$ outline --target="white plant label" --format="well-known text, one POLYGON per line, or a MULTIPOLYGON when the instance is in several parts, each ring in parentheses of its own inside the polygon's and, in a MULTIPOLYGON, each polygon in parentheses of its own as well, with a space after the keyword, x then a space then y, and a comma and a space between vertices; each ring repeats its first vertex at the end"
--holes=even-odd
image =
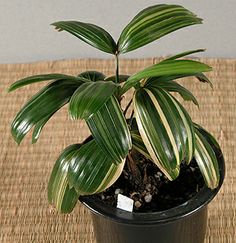
POLYGON ((125 196, 121 194, 118 194, 117 201, 117 208, 130 212, 133 212, 133 209, 134 201, 128 197, 125 196))

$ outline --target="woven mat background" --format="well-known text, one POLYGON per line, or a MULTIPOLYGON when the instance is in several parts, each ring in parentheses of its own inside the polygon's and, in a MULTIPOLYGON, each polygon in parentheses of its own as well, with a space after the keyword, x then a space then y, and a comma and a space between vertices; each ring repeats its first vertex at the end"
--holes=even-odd
MULTIPOLYGON (((65 107, 52 118, 45 127, 37 144, 31 146, 29 134, 21 145, 17 146, 10 134, 10 123, 14 115, 32 94, 45 84, 36 84, 28 86, 10 94, 6 94, 6 88, 14 81, 29 75, 44 73, 57 72, 75 75, 84 70, 99 70, 108 75, 113 74, 114 64, 113 60, 72 60, 34 63, 30 64, 0 64, 0 191, 0 242, 10 243, 15 242, 72 242, 89 243, 95 242, 90 216, 88 210, 78 204, 71 215, 60 215, 49 207, 47 200, 47 182, 54 162, 62 149, 70 144, 79 142, 89 134, 84 122, 70 121, 65 107)), ((209 206, 209 220, 205 243, 225 243, 236 242, 236 198, 236 162, 235 158, 236 124, 236 60, 216 59, 200 59, 214 68, 214 72, 208 74, 214 85, 213 92, 208 85, 200 83, 192 79, 182 81, 196 96, 200 104, 200 111, 192 105, 185 103, 192 116, 193 120, 203 125, 216 136, 222 147, 226 162, 227 173, 224 185, 219 194, 209 206)), ((156 59, 121 60, 121 72, 129 74, 160 60, 156 59)))

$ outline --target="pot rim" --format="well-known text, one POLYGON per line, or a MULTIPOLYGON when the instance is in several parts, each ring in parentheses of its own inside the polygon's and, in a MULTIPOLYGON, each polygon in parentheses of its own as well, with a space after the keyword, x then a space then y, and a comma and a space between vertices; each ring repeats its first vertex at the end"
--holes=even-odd
POLYGON ((209 204, 217 194, 221 187, 223 183, 225 175, 225 161, 221 150, 217 149, 216 153, 219 165, 220 175, 220 180, 219 185, 216 189, 212 190, 205 185, 194 197, 182 204, 173 208, 167 210, 156 212, 143 213, 133 212, 129 212, 107 205, 101 200, 91 196, 80 196, 79 199, 85 206, 91 210, 94 214, 99 215, 115 222, 125 224, 139 225, 143 225, 162 224, 174 221, 191 215, 198 212, 209 204))

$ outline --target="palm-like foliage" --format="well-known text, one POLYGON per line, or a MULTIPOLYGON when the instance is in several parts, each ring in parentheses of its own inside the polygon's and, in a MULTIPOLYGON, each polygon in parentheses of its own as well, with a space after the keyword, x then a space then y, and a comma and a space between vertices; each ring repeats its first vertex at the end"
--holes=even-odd
POLYGON ((93 136, 81 144, 71 145, 64 150, 56 162, 51 175, 48 188, 49 201, 55 205, 60 212, 69 212, 73 210, 79 195, 92 194, 104 190, 115 182, 121 173, 127 156, 133 148, 155 163, 171 181, 178 177, 181 163, 190 163, 193 157, 195 157, 208 187, 213 189, 217 187, 219 182, 219 171, 216 156, 211 144, 218 145, 214 138, 198 125, 193 123, 186 110, 172 94, 173 91, 179 93, 183 99, 192 101, 197 106, 198 102, 192 93, 175 81, 180 78, 192 76, 203 82, 211 83, 203 73, 212 70, 209 66, 201 62, 183 59, 178 59, 190 54, 204 51, 203 49, 193 50, 178 54, 151 66, 130 76, 119 74, 119 55, 134 50, 181 28, 200 23, 203 21, 194 14, 181 6, 163 4, 150 7, 140 12, 123 30, 117 43, 113 39, 109 33, 97 26, 76 21, 64 21, 53 23, 57 30, 68 32, 90 45, 102 51, 115 55, 117 63, 115 75, 110 77, 96 71, 87 71, 80 74, 76 77, 62 74, 46 74, 28 77, 12 84, 9 91, 37 82, 51 80, 53 81, 41 90, 28 101, 16 116, 12 123, 12 134, 17 143, 20 143, 29 130, 34 127, 32 142, 36 142, 43 127, 53 114, 63 106, 69 102, 69 113, 72 119, 83 119, 87 124, 93 136), (134 122, 128 125, 127 118, 121 108, 120 103, 121 98, 131 88, 135 89, 132 99, 134 110, 129 120, 134 122))

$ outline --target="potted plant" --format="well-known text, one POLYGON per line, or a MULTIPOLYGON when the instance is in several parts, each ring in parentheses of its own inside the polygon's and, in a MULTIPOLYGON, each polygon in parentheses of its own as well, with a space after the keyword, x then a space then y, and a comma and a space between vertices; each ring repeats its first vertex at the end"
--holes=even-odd
POLYGON ((180 78, 195 76, 200 82, 211 83, 204 73, 213 70, 207 64, 183 58, 187 55, 204 51, 200 49, 181 53, 163 60, 130 76, 119 73, 119 56, 123 54, 139 48, 176 30, 192 25, 201 24, 203 20, 182 6, 161 4, 149 7, 138 13, 122 32, 117 43, 104 29, 95 25, 76 21, 62 21, 51 24, 59 31, 66 31, 99 50, 114 55, 116 62, 114 76, 108 77, 97 71, 87 71, 75 76, 60 74, 42 74, 21 79, 10 86, 9 91, 34 83, 53 80, 29 100, 14 118, 11 129, 15 141, 19 144, 27 133, 34 127, 32 135, 32 143, 36 142, 45 124, 61 107, 68 103, 69 113, 73 120, 82 119, 87 123, 92 135, 82 143, 75 144, 65 148, 56 162, 51 174, 48 187, 48 199, 61 213, 71 213, 79 198, 93 213, 94 227, 98 242, 180 242, 203 242, 207 218, 207 205, 217 193, 224 179, 224 159, 220 148, 214 137, 199 125, 193 122, 188 113, 172 93, 177 93, 185 100, 198 104, 197 100, 191 92, 175 81, 180 78), (115 207, 116 201, 120 194, 130 197, 135 205, 132 213, 115 207), (120 105, 125 93, 132 90, 132 98, 124 110, 120 105))

